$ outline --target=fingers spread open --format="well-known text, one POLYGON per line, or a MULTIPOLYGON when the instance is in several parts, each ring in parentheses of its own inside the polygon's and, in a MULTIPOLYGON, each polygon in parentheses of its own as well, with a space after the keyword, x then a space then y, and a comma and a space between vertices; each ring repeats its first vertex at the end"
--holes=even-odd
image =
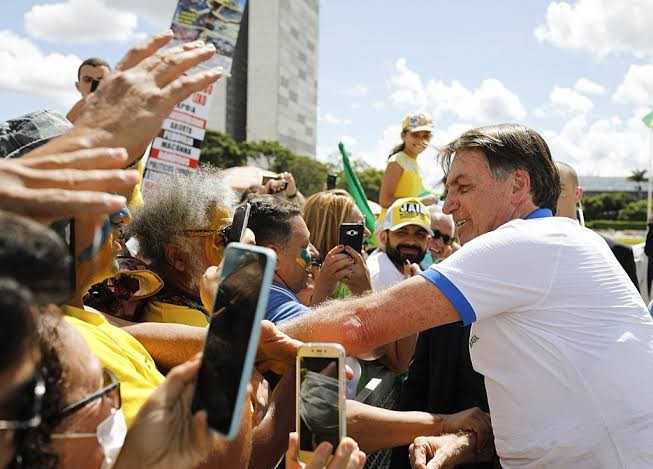
POLYGON ((62 154, 38 156, 25 156, 16 162, 25 166, 36 169, 76 169, 81 170, 120 169, 125 167, 128 157, 126 150, 118 148, 96 148, 92 149, 86 149, 62 154))
POLYGON ((127 53, 116 66, 116 70, 123 71, 132 68, 154 54, 173 39, 173 34, 170 30, 151 37, 141 44, 129 50, 127 53))
POLYGON ((80 191, 111 192, 120 193, 131 190, 140 180, 138 172, 134 170, 83 170, 67 169, 58 171, 44 170, 36 170, 25 167, 21 174, 25 186, 34 189, 62 189, 80 191))
POLYGON ((171 109, 174 105, 182 101, 188 97, 193 93, 205 89, 211 84, 215 82, 222 76, 221 71, 217 70, 208 70, 210 71, 201 72, 191 76, 183 75, 173 81, 164 88, 164 95, 166 99, 165 105, 171 109))
POLYGON ((189 50, 185 50, 175 53, 164 54, 159 63, 152 71, 156 82, 158 86, 164 87, 178 78, 187 71, 213 57, 216 51, 214 45, 208 45, 201 48, 196 48, 189 50))

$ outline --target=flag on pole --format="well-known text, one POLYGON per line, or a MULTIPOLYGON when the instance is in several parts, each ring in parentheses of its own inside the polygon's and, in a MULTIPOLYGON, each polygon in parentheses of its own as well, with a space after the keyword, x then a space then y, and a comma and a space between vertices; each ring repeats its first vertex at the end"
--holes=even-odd
POLYGON ((348 152, 346 150, 343 143, 341 141, 338 146, 338 147, 342 157, 343 166, 343 170, 348 191, 365 218, 366 225, 371 232, 374 233, 376 226, 376 220, 367 202, 367 198, 365 194, 362 186, 356 174, 351 165, 348 152))
POLYGON ((647 127, 653 128, 653 111, 652 111, 642 118, 642 120, 647 127))

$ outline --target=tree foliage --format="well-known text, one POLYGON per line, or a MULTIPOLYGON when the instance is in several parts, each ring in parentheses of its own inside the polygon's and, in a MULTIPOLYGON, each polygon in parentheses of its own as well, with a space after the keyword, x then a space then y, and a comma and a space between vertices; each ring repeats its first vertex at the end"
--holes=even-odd
MULTIPOLYGON (((297 155, 278 142, 272 141, 238 142, 228 135, 219 132, 207 131, 200 159, 202 163, 206 163, 221 168, 228 168, 236 166, 243 166, 254 162, 262 164, 272 171, 279 172, 286 171, 292 173, 301 192, 307 196, 325 189, 327 174, 339 173, 339 187, 345 188, 344 176, 339 165, 325 164, 309 156, 297 155)), ((355 166, 368 198, 377 201, 383 172, 370 167, 364 163, 355 161, 355 166)))

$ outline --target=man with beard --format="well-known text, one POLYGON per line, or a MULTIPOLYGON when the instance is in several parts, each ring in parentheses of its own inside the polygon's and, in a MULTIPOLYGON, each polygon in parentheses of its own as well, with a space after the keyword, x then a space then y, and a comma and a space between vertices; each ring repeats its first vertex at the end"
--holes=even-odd
POLYGON ((367 261, 373 291, 383 290, 392 286, 399 282, 420 272, 419 264, 426 254, 429 238, 432 233, 430 223, 430 217, 427 207, 417 198, 402 198, 396 200, 389 208, 384 219, 382 230, 378 236, 382 248, 378 249, 370 255, 367 261))

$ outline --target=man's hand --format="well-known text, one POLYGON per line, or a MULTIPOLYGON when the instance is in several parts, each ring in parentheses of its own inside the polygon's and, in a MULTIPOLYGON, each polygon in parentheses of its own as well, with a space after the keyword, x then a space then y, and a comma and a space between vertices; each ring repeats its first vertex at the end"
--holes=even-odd
POLYGON ((264 320, 261 326, 261 332, 256 362, 257 369, 262 373, 264 373, 271 370, 277 374, 282 375, 294 368, 297 353, 303 342, 291 338, 282 332, 270 321, 264 320))
POLYGON ((448 469, 460 464, 474 461, 474 451, 475 443, 473 434, 449 434, 433 437, 420 437, 416 438, 409 448, 409 455, 412 469, 448 469))
POLYGON ((315 450, 313 459, 310 464, 306 465, 299 462, 299 453, 298 434, 293 432, 289 436, 289 443, 288 450, 286 454, 286 469, 360 469, 364 466, 366 459, 365 453, 359 450, 358 445, 352 438, 344 438, 340 443, 333 458, 327 466, 328 457, 331 456, 333 449, 331 444, 326 442, 321 443, 315 450))
POLYGON ((484 448, 492 438, 492 431, 490 415, 479 408, 475 407, 453 414, 447 415, 443 415, 442 434, 455 433, 461 431, 473 432, 476 437, 476 441, 479 449, 484 448))
POLYGON ((419 265, 415 263, 410 263, 410 261, 406 260, 404 265, 402 267, 402 272, 405 277, 411 277, 417 275, 422 272, 422 271, 419 265))
POLYGON ((215 47, 198 42, 164 51, 159 50, 172 39, 172 33, 168 32, 151 39, 144 44, 129 51, 119 64, 116 71, 106 77, 96 91, 88 97, 70 134, 88 138, 91 145, 121 146, 127 148, 131 163, 141 157, 150 142, 159 131, 164 120, 177 104, 193 93, 204 89, 221 77, 220 70, 204 71, 191 76, 185 75, 187 71, 211 58, 215 53, 215 47))
POLYGON ((252 386, 252 391, 250 397, 253 409, 253 416, 252 427, 258 426, 265 416, 269 405, 269 401, 270 393, 269 384, 261 374, 257 370, 253 370, 252 377, 249 384, 252 386))
POLYGON ((26 216, 46 224, 60 219, 71 218, 86 215, 107 215, 118 211, 126 207, 126 198, 121 195, 113 195, 108 192, 128 194, 138 181, 139 177, 136 171, 118 169, 126 166, 127 154, 124 149, 113 149, 99 148, 55 155, 33 156, 31 153, 17 160, 0 160, 0 209, 26 216))
POLYGON ((138 467, 147 467, 151 469, 175 469, 181 467, 194 467, 206 459, 210 452, 220 440, 216 433, 208 429, 206 412, 201 411, 191 415, 191 402, 194 390, 194 384, 200 365, 200 355, 173 369, 168 375, 165 382, 154 392, 140 410, 130 430, 115 466, 116 469, 138 467))

